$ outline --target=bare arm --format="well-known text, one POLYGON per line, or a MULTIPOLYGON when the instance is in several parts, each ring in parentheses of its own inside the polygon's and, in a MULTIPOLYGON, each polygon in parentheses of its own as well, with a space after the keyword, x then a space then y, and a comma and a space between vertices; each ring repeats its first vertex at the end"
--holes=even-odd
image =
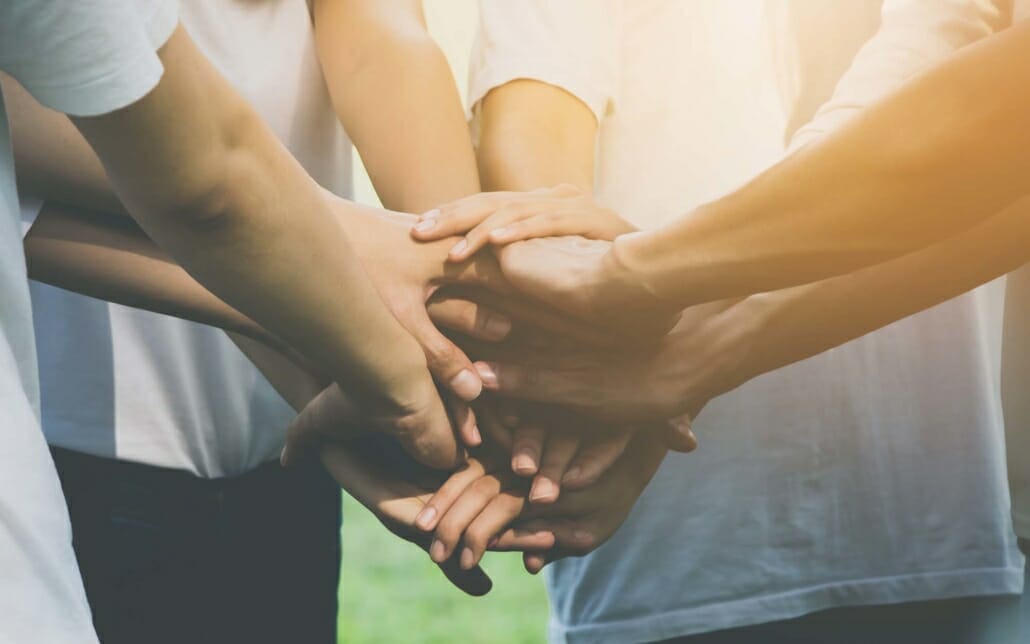
POLYGON ((442 51, 428 34, 420 0, 402 0, 386 3, 376 0, 318 0, 314 5, 314 27, 319 58, 337 115, 355 144, 385 207, 406 212, 421 212, 443 202, 479 191, 479 185, 472 145, 455 82, 442 51))
POLYGON ((25 239, 25 246, 29 275, 31 279, 100 299, 174 316, 236 332, 266 342, 275 343, 269 334, 250 319, 226 304, 197 282, 169 256, 152 242, 135 223, 126 218, 96 214, 84 218, 79 210, 47 202, 25 239))
POLYGON ((589 190, 593 187, 597 124, 595 117, 586 105, 562 89, 539 81, 522 79, 513 81, 492 90, 484 98, 478 107, 480 138, 478 150, 478 159, 484 190, 497 191, 525 191, 567 183, 589 190))
POLYGON ((1030 129, 1025 126, 1030 109, 1030 22, 1025 22, 964 49, 873 106, 834 133, 788 157, 740 189, 660 229, 626 237, 616 242, 616 254, 657 296, 686 304, 788 286, 846 272, 923 247, 993 216, 1026 192, 1030 158, 1030 129))

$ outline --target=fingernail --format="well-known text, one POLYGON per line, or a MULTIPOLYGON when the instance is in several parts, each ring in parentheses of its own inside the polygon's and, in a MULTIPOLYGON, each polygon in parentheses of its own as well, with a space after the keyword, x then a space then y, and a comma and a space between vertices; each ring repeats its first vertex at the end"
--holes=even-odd
POLYGON ((279 459, 281 467, 285 467, 287 463, 287 451, 285 445, 281 451, 279 459))
POLYGON ((536 473, 537 469, 533 453, 528 450, 520 450, 514 454, 512 464, 513 471, 518 474, 525 476, 531 475, 536 473))
POLYGON ((431 506, 425 506, 416 517, 415 522, 416 526, 423 530, 431 530, 433 523, 433 521, 437 515, 437 510, 431 506))
POLYGON ((504 339, 508 334, 512 328, 512 324, 510 320, 503 316, 497 315, 490 315, 486 321, 484 327, 485 331, 489 338, 497 340, 504 339))
POLYGON ((420 221, 414 225, 414 230, 421 232, 426 232, 432 229, 437 225, 437 221, 430 219, 420 221))
POLYGON ((420 219, 425 220, 429 220, 434 219, 440 215, 440 211, 438 208, 434 208, 420 215, 420 219))
POLYGON ((472 442, 472 446, 479 446, 482 442, 482 437, 477 425, 473 425, 470 431, 470 438, 472 442))
POLYGON ((453 257, 460 257, 464 253, 468 246, 467 241, 463 239, 456 244, 452 248, 449 252, 449 255, 453 257))
POLYGON ((578 544, 584 544, 590 541, 590 535, 588 532, 581 530, 575 530, 572 536, 574 541, 578 544))
POLYGON ((466 401, 473 401, 481 394, 483 383, 470 369, 464 369, 450 380, 449 385, 453 392, 466 401))
POLYGON ((511 235, 511 229, 507 227, 503 227, 492 230, 489 235, 492 240, 497 241, 503 241, 511 235))
POLYGON ((537 478, 532 487, 529 498, 531 502, 549 501, 554 500, 558 494, 558 487, 550 480, 546 478, 537 478))
POLYGON ((443 543, 438 540, 434 539, 430 547, 429 553, 432 560, 437 563, 442 563, 445 559, 445 547, 443 543))
POLYGON ((469 548, 467 547, 463 549, 460 559, 460 565, 463 570, 468 570, 475 566, 475 553, 469 548))
POLYGON ((565 473, 562 478, 562 483, 567 484, 575 482, 582 474, 582 470, 579 466, 574 466, 565 473))
POLYGON ((498 384, 498 379, 496 369, 491 365, 484 363, 475 363, 475 367, 483 386, 490 388, 497 388, 498 384))

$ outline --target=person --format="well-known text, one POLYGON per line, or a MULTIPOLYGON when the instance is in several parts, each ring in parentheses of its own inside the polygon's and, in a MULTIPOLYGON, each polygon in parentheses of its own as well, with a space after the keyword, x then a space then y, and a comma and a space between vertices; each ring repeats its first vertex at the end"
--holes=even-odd
MULTIPOLYGON (((587 317, 602 315, 626 327, 660 313, 668 313, 696 303, 782 288, 844 273, 930 245, 997 214, 1025 194, 1026 144, 1022 122, 1028 96, 1021 79, 1030 26, 1021 20, 1012 27, 964 49, 941 64, 924 70, 896 92, 841 124, 834 133, 798 150, 721 197, 708 199, 656 229, 622 236, 614 242, 537 241, 511 248, 509 255, 517 268, 507 274, 516 285, 562 309, 587 317)), ((479 207, 491 212, 507 207, 506 218, 521 208, 521 216, 555 210, 555 204, 509 194, 479 207)), ((504 242, 513 241, 520 231, 506 226, 504 242)), ((468 242, 458 257, 475 250, 477 244, 468 242)), ((483 229, 476 238, 481 241, 489 231, 483 229)), ((455 204, 449 208, 468 208, 470 204, 455 204)), ((1011 14, 1010 1, 1002 7, 1011 14)))
MULTIPOLYGON (((561 496, 551 508, 528 513, 534 527, 538 516, 568 512, 572 523, 552 524, 560 547, 534 563, 595 549, 588 557, 558 561, 551 565, 552 638, 558 641, 748 641, 756 639, 831 641, 982 641, 1011 624, 1024 570, 1008 518, 997 367, 991 348, 1001 326, 997 287, 972 292, 827 353, 746 383, 739 391, 706 401, 772 367, 818 353, 1015 268, 1028 237, 998 235, 1021 229, 1025 205, 1016 204, 955 241, 869 269, 809 286, 687 309, 656 352, 604 357, 513 349, 485 366, 484 385, 503 394, 563 404, 608 419, 654 418, 706 408, 696 427, 705 447, 682 464, 641 435, 599 488, 561 496), (956 265, 971 240, 1001 239, 1000 248, 980 248, 975 261, 956 265)), ((555 197, 552 192, 498 200, 512 221, 537 212, 566 215, 591 199, 586 192, 596 167, 597 202, 650 227, 716 195, 777 161, 789 115, 814 112, 833 92, 834 76, 806 89, 783 103, 773 62, 786 48, 765 49, 769 15, 736 7, 732 17, 717 3, 611 3, 602 10, 575 1, 516 13, 502 3, 485 2, 470 96, 477 107, 481 175, 487 188, 525 190, 566 181, 583 187, 555 197)), ((798 136, 816 136, 803 150, 813 149, 848 112, 903 82, 908 75, 1003 25, 1007 15, 989 3, 888 2, 883 8, 882 25, 860 51, 826 108, 798 136)), ((866 23, 866 38, 876 29, 878 5, 868 4, 867 23, 841 13, 820 15, 814 31, 835 44, 820 50, 819 63, 846 69, 860 43, 847 47, 843 35, 866 23)), ((585 227, 605 237, 625 225, 595 208, 585 227)), ((454 212, 442 207, 415 236, 445 234, 454 212)), ((537 271, 525 262, 535 241, 502 248, 502 264, 518 256, 520 270, 537 271)), ((791 15, 791 24, 804 24, 804 11, 791 15)), ((810 40, 785 41, 803 50, 810 40)))
MULTIPOLYGON (((238 637, 336 642, 340 499, 339 486, 316 466, 282 470, 277 460, 292 411, 221 330, 91 299, 36 282, 32 286, 43 392, 43 429, 51 445, 70 509, 75 546, 98 631, 105 641, 139 641, 155 628, 167 634, 197 627, 238 637), (270 551, 293 552, 294 556, 264 560, 270 551)), ((416 211, 478 190, 474 159, 457 92, 442 53, 429 38, 417 3, 394 4, 389 8, 362 1, 336 3, 182 2, 180 20, 200 49, 222 70, 316 181, 339 196, 350 196, 350 145, 341 123, 358 141, 388 208, 416 211), (387 134, 397 122, 405 123, 417 144, 387 134), (431 151, 451 161, 445 166, 423 162, 431 151), (284 100, 281 84, 287 78, 297 90, 284 100)), ((42 129, 38 136, 14 114, 15 149, 25 198, 51 196, 40 219, 53 237, 75 206, 104 201, 103 169, 90 157, 72 178, 72 165, 45 153, 53 131, 42 129), (93 190, 66 188, 92 182, 93 190)))
MULTIPOLYGON (((46 106, 75 115, 73 121, 99 155, 123 203, 151 237, 168 247, 187 269, 278 338, 295 347, 335 381, 347 383, 360 395, 359 408, 375 418, 374 430, 398 433, 409 450, 434 466, 451 465, 459 460, 456 439, 418 343, 387 309, 352 252, 331 208, 354 213, 355 206, 323 194, 277 143, 261 121, 198 52, 185 31, 178 27, 174 2, 111 2, 97 6, 54 6, 26 1, 5 5, 0 14, 0 66, 46 106), (324 280, 300 281, 316 265, 324 280)), ((18 499, 4 505, 5 574, 3 596, 7 606, 19 605, 2 627, 14 642, 46 636, 40 625, 52 623, 50 641, 85 641, 79 585, 67 582, 75 571, 68 545, 68 524, 59 508, 59 492, 39 437, 38 390, 21 250, 14 243, 4 267, 5 397, 11 397, 17 420, 10 452, 18 499), (56 605, 65 619, 49 619, 56 605)), ((5 156, 5 245, 18 229, 13 171, 9 151, 5 156)), ((410 315, 401 315, 409 326, 417 326, 410 315)))

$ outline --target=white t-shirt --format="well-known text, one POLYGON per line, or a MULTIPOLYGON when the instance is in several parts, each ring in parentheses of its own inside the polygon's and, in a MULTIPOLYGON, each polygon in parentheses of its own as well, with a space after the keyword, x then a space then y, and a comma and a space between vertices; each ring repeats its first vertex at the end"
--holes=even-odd
MULTIPOLYGON (((32 288, 41 371, 43 428, 50 444, 92 454, 185 470, 206 478, 241 474, 278 456, 292 411, 254 367, 220 330, 162 315, 103 302, 34 282, 32 288)), ((292 0, 186 0, 181 3, 181 22, 201 49, 228 80, 248 99, 297 159, 320 184, 343 196, 351 190, 350 146, 334 113, 315 52, 311 17, 306 3, 292 0)))
MULTIPOLYGON (((71 542, 71 532, 62 492, 39 425, 39 392, 33 331, 7 117, 0 100, 0 427, 4 443, 0 453, 0 642, 44 642, 56 644, 81 644, 96 641, 71 542)), ((100 114, 132 103, 154 88, 164 70, 155 52, 176 26, 175 2, 109 0, 86 3, 60 3, 25 0, 8 0, 0 5, 0 68, 17 78, 35 97, 52 108, 80 115, 100 114)))
MULTIPOLYGON (((1008 469, 1012 502, 1012 513, 1015 532, 1022 538, 1030 541, 1030 396, 1028 392, 1030 388, 1030 266, 1025 266, 1008 277, 1007 284, 1003 350, 1002 390, 1007 444, 1008 469)), ((1016 21, 1030 19, 1030 0, 1017 0, 1014 4, 1014 17, 1016 21)))
MULTIPOLYGON (((555 563, 547 576, 552 605, 551 636, 556 641, 627 644, 783 619, 830 607, 1021 591, 1023 564, 1010 527, 998 382, 1001 291, 995 283, 816 357, 763 376, 710 403, 695 424, 703 448, 690 455, 670 454, 614 538, 589 556, 555 563)), ((491 89, 516 78, 533 78, 565 88, 589 106, 600 121, 596 182, 599 200, 644 227, 653 227, 735 187, 780 158, 793 131, 813 115, 882 18, 876 2, 585 0, 511 2, 482 0, 481 32, 472 61, 470 105, 491 89)), ((888 3, 882 15, 884 30, 866 46, 856 65, 885 65, 891 72, 879 78, 856 68, 848 78, 871 79, 853 99, 850 79, 833 102, 844 109, 883 93, 935 57, 993 29, 1001 17, 988 2, 927 0, 888 3)), ((831 108, 810 131, 827 129, 844 118, 831 108)))

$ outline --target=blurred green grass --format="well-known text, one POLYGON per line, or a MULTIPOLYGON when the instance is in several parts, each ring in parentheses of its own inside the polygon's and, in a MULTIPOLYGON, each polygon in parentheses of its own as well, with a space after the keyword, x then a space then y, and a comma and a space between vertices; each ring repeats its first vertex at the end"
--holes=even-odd
POLYGON ((393 536, 361 505, 345 495, 344 508, 343 569, 340 593, 339 642, 349 644, 378 644, 400 642, 407 644, 449 644, 456 641, 474 644, 535 644, 546 640, 547 603, 543 580, 525 573, 518 554, 494 553, 487 556, 483 567, 495 582, 491 593, 484 598, 472 598, 453 587, 422 550, 393 536))

